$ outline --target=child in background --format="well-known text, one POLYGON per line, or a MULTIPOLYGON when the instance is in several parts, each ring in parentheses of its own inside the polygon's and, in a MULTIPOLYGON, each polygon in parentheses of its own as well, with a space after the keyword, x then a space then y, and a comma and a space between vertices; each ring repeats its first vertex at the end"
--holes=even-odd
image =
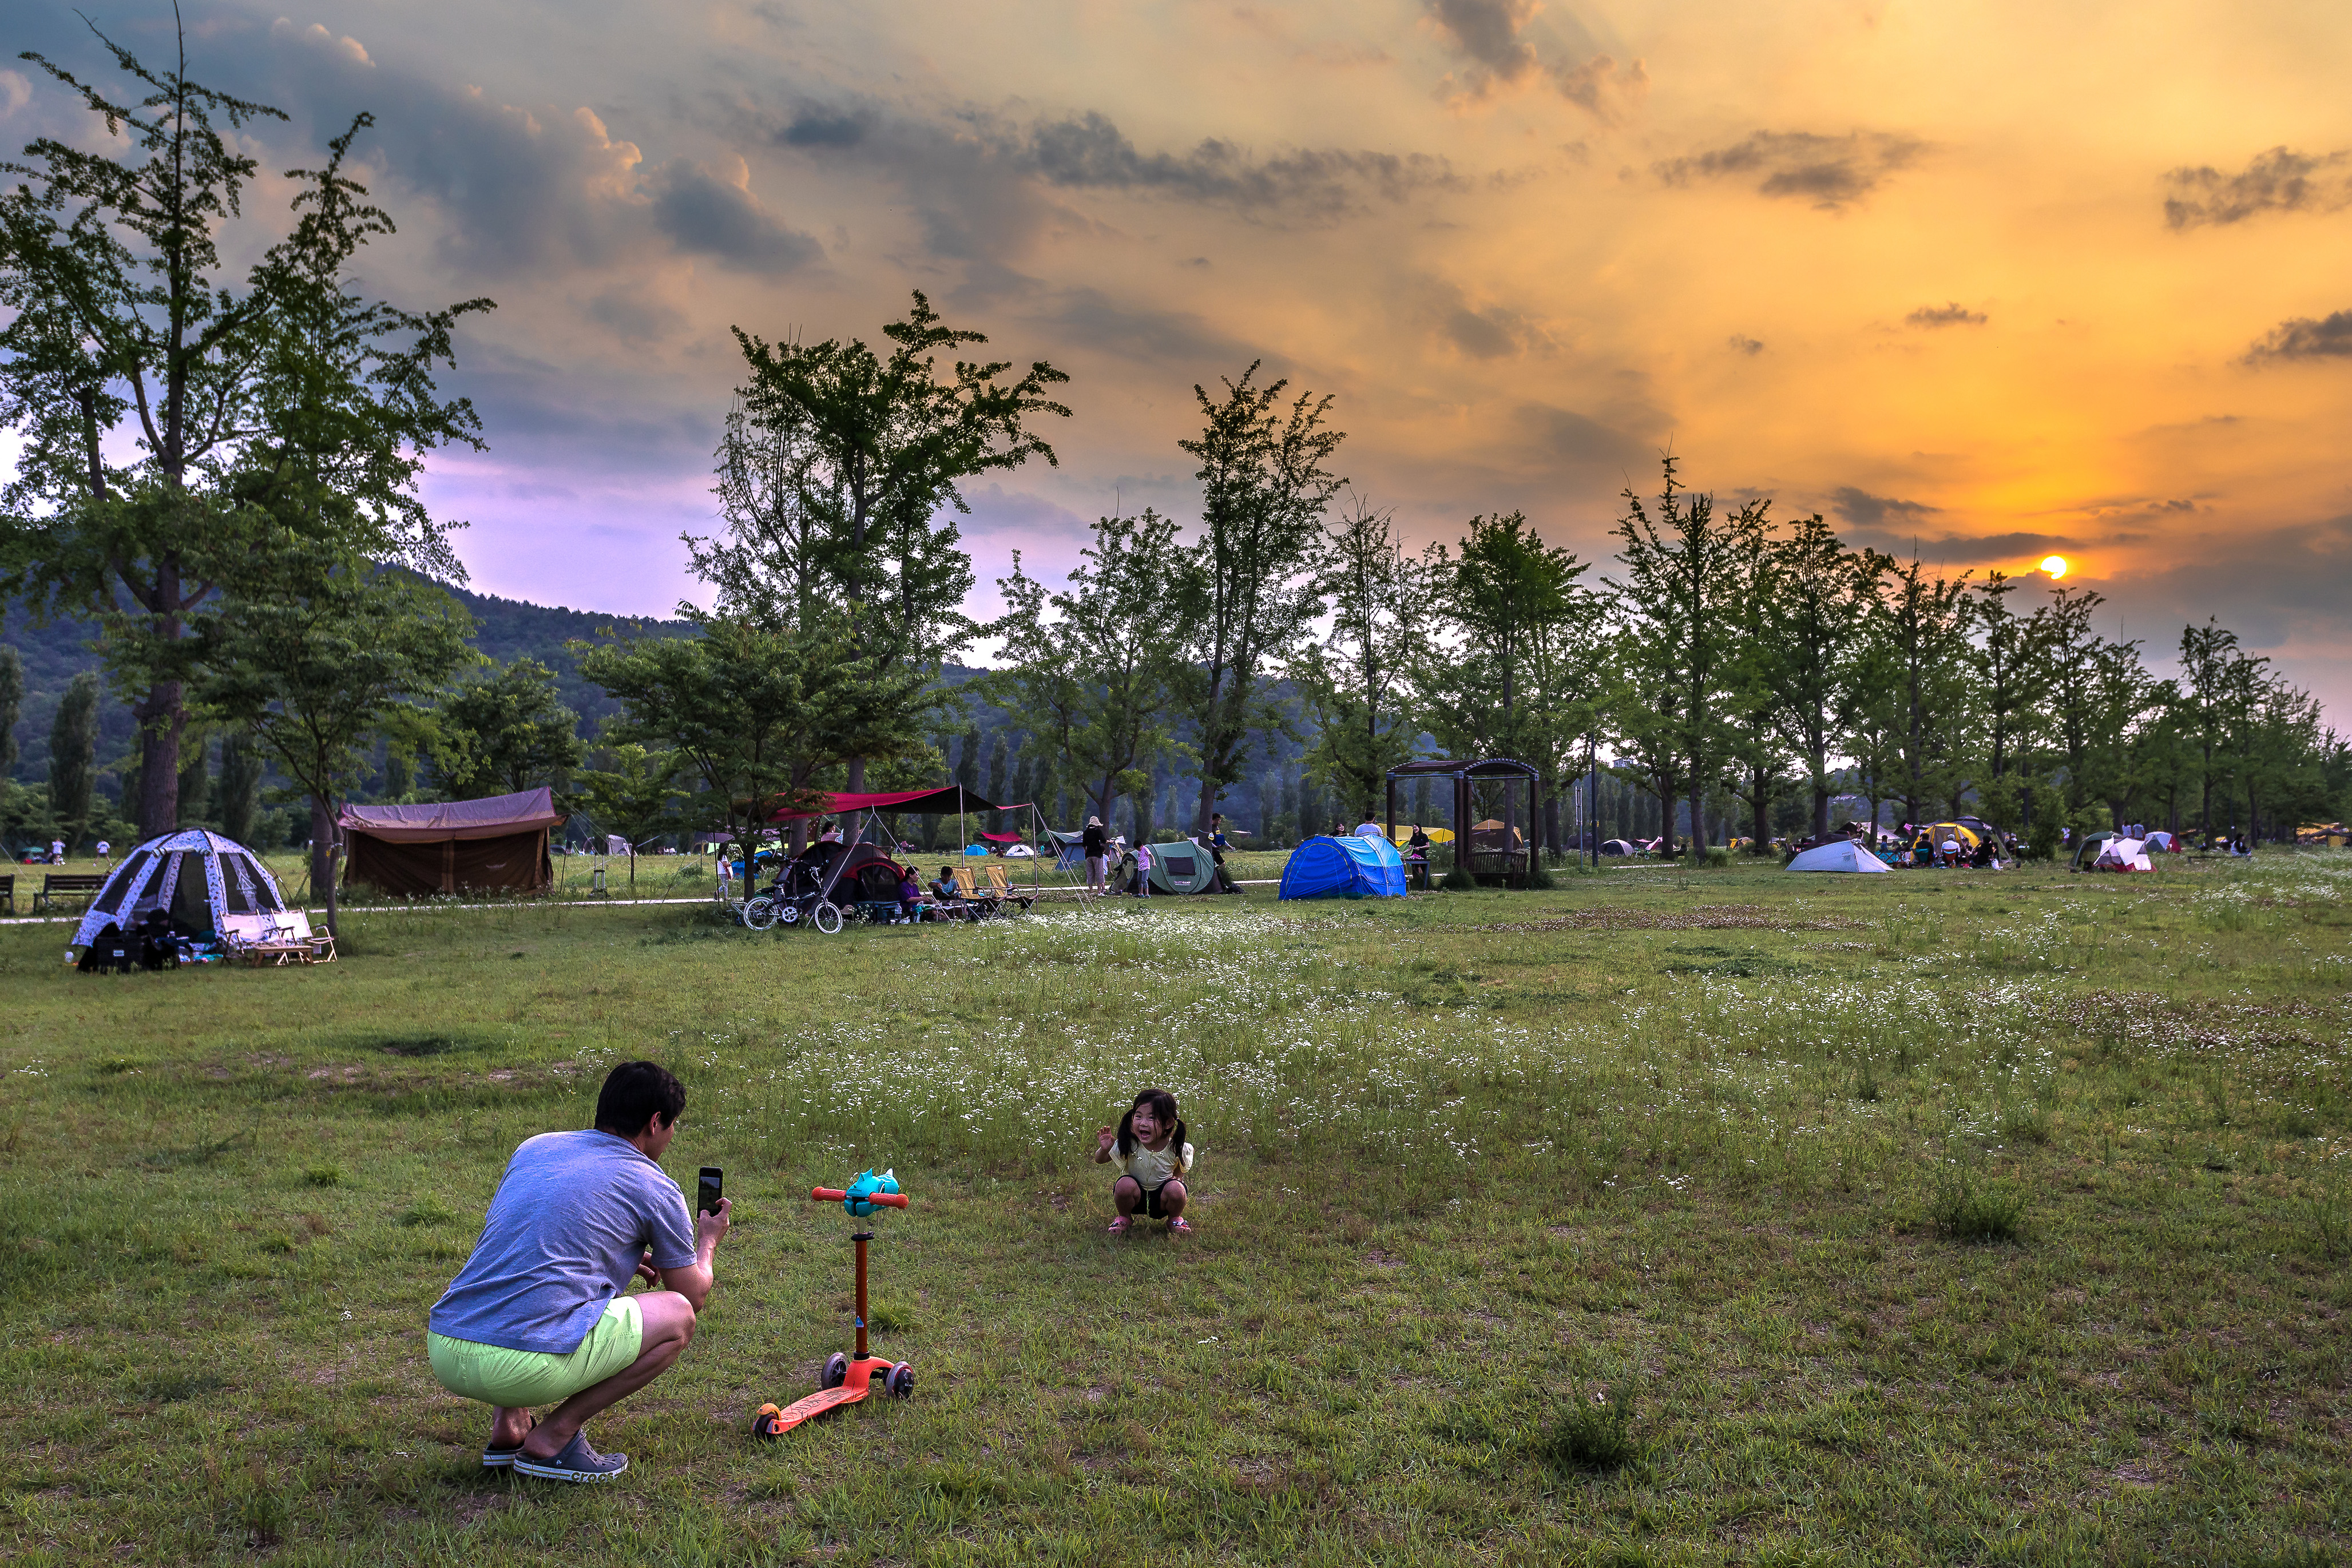
POLYGON ((1113 1197, 1118 1215, 1108 1228, 1114 1234, 1127 1232, 1139 1210, 1148 1218, 1165 1219, 1172 1235, 1190 1235, 1192 1228, 1182 1215, 1189 1195, 1183 1179, 1193 1165, 1194 1154, 1172 1093, 1160 1088, 1140 1091, 1116 1130, 1107 1125, 1098 1129, 1095 1164, 1120 1164, 1123 1173, 1114 1180, 1113 1197))

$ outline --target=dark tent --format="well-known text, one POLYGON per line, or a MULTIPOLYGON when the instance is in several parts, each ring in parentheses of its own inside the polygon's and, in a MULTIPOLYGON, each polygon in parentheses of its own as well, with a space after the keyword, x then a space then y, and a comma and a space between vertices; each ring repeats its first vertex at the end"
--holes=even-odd
POLYGON ((790 862, 781 876, 787 897, 821 893, 835 904, 898 901, 901 865, 877 844, 868 841, 852 845, 833 841, 811 845, 790 862))
POLYGON ((414 805, 345 805, 338 821, 349 848, 344 885, 364 883, 388 894, 414 896, 453 894, 464 890, 546 892, 553 885, 549 834, 566 819, 552 807, 551 789, 541 789, 466 801, 414 805))

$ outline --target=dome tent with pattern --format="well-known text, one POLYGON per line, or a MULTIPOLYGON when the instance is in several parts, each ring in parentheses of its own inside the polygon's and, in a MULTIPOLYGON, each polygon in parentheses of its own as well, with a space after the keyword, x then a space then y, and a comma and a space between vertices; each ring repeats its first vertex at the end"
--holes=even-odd
POLYGON ((252 852, 231 839, 203 830, 186 830, 151 840, 133 850, 106 881, 77 927, 72 945, 87 947, 110 923, 127 930, 152 911, 165 911, 175 932, 194 937, 218 936, 257 940, 274 934, 286 905, 278 883, 252 852))

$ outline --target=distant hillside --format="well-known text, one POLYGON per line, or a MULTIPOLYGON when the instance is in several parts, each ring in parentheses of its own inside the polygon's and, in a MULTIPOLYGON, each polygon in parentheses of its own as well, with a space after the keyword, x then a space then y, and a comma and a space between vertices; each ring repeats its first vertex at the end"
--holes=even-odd
MULTIPOLYGON (((550 666, 565 703, 581 715, 583 736, 593 736, 615 706, 603 691, 581 677, 564 643, 572 639, 593 640, 605 629, 627 624, 652 635, 692 635, 695 628, 681 621, 642 621, 482 594, 443 584, 475 619, 476 634, 469 640, 478 652, 501 664, 527 654, 550 666)), ((97 632, 93 622, 71 619, 37 627, 21 604, 0 605, 0 641, 17 649, 25 669, 26 692, 17 732, 20 753, 13 776, 21 782, 37 782, 47 778, 50 728, 62 694, 77 672, 99 668, 99 657, 90 644, 97 632)), ((101 706, 100 760, 102 768, 119 762, 130 754, 133 727, 127 706, 110 699, 101 706)))
MULTIPOLYGON (((639 620, 485 594, 444 585, 476 620, 472 646, 501 664, 524 655, 538 659, 552 671, 563 701, 579 715, 583 738, 593 738, 618 705, 579 674, 566 643, 595 640, 608 629, 628 627, 639 634, 689 636, 696 633, 690 622, 639 620)), ((16 735, 21 750, 13 776, 23 783, 38 783, 47 777, 49 731, 58 701, 76 672, 98 667, 92 623, 74 620, 36 627, 19 605, 0 604, 0 640, 18 649, 26 671, 26 695, 16 735)), ((1021 780, 1030 727, 1022 715, 975 700, 935 735, 951 771, 966 768, 976 788, 1012 792, 1021 780), (1008 743, 1005 774, 992 774, 999 736, 1008 743)), ((1270 819, 1281 809, 1273 799, 1278 786, 1296 781, 1302 745, 1297 738, 1276 733, 1262 736, 1246 780, 1234 792, 1229 808, 1245 824, 1270 819)), ((102 704, 99 759, 101 770, 121 764, 130 756, 133 727, 126 706, 110 699, 102 704)), ((1196 787, 1172 765, 1162 771, 1154 810, 1159 821, 1189 821, 1196 787)), ((942 670, 943 685, 961 688, 984 671, 951 664, 942 670)), ((1286 687, 1277 687, 1277 698, 1303 734, 1297 702, 1286 687)))

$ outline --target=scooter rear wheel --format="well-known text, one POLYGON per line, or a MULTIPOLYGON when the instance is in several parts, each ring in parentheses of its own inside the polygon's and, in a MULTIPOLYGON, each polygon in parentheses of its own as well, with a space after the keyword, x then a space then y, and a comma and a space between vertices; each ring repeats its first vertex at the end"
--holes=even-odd
POLYGON ((902 1398, 910 1396, 915 1385, 915 1371, 910 1364, 899 1364, 890 1371, 885 1382, 885 1388, 891 1396, 902 1398))
POLYGON ((846 1382, 847 1357, 844 1353, 836 1352, 828 1357, 823 1367, 820 1379, 820 1389, 830 1389, 842 1386, 846 1382))

